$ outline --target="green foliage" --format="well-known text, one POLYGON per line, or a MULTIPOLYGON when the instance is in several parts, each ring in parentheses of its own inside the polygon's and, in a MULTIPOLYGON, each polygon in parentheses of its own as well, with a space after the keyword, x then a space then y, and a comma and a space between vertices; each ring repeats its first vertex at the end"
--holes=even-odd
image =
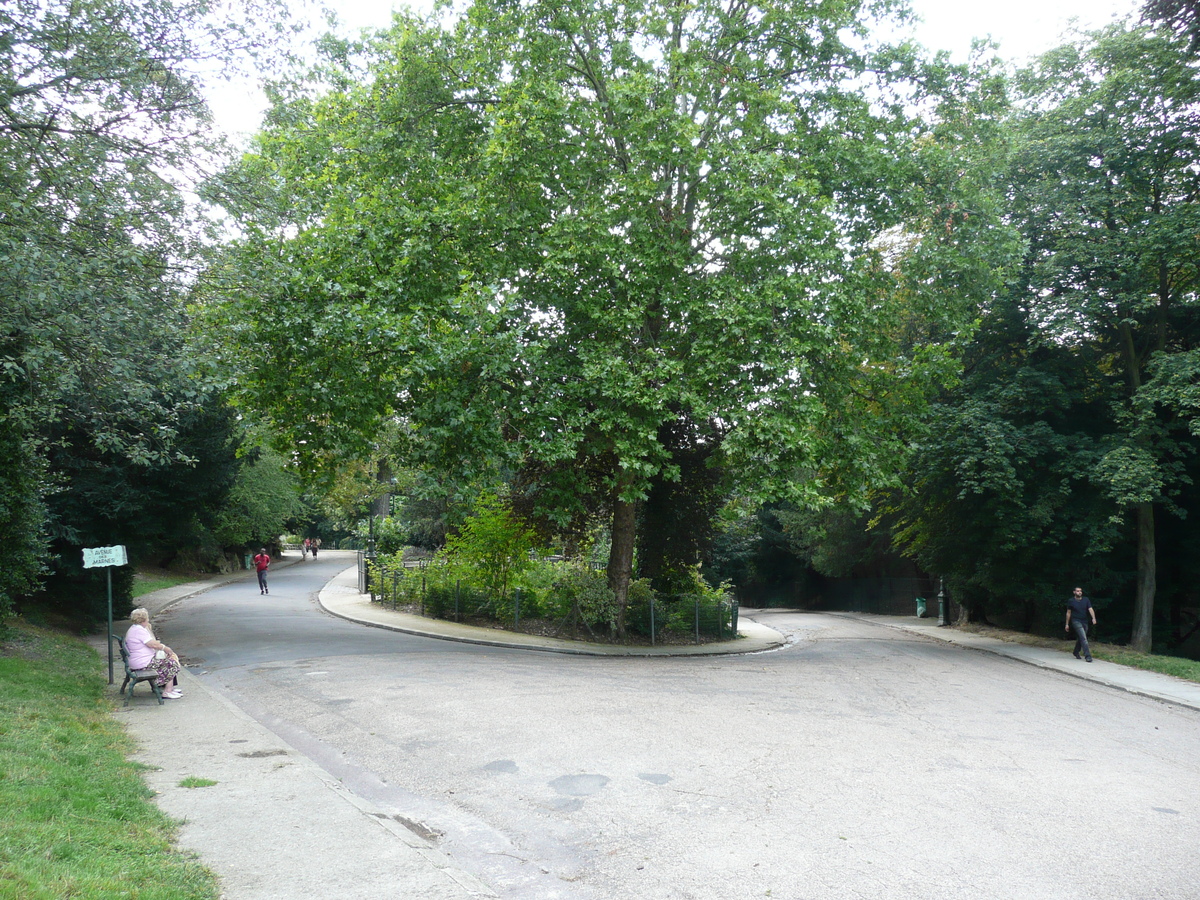
MULTIPOLYGON (((960 387, 946 395, 916 447, 908 493, 892 495, 883 505, 898 516, 896 540, 929 571, 945 575, 956 597, 976 617, 1017 611, 1026 627, 1047 618, 1070 584, 1087 583, 1093 593, 1133 596, 1132 640, 1148 649, 1156 586, 1156 520, 1161 535, 1165 519, 1154 511, 1190 512, 1197 502, 1192 484, 1195 405, 1191 356, 1200 339, 1193 310, 1200 278, 1194 241, 1200 219, 1200 175, 1194 166, 1200 138, 1200 79, 1180 38, 1144 27, 1119 23, 1047 53, 1013 79, 1018 102, 967 180, 988 186, 988 204, 1003 196, 1007 221, 1022 237, 1020 264, 999 267, 1006 277, 984 308, 980 332, 965 352, 966 374, 960 387)), ((1172 577, 1187 577, 1174 562, 1172 577)))
POLYGON ((200 252, 204 216, 191 214, 184 185, 198 156, 215 151, 196 71, 241 62, 279 21, 269 2, 256 3, 252 20, 241 5, 217 9, 199 0, 97 0, 68 4, 18 1, 0 6, 0 319, 0 443, 7 462, 23 459, 19 474, 6 472, 0 494, 0 525, 24 532, 0 543, 0 611, 54 563, 75 558, 81 545, 117 543, 150 545, 191 539, 193 488, 211 478, 209 501, 218 502, 222 493, 221 452, 196 453, 213 396, 195 377, 195 353, 189 345, 182 297, 200 252), (165 493, 171 493, 187 513, 151 517, 165 493))
POLYGON ((504 502, 494 495, 484 495, 477 501, 475 510, 456 534, 450 536, 439 556, 456 575, 501 602, 507 599, 510 587, 530 564, 529 554, 534 542, 534 533, 514 516, 504 502))
MULTIPOLYGON (((716 618, 720 620, 727 619, 727 612, 732 600, 732 585, 726 581, 714 587, 709 585, 701 575, 698 564, 690 569, 686 580, 681 579, 678 583, 680 589, 672 593, 669 604, 668 627, 684 632, 694 629, 697 614, 705 620, 716 618)), ((631 597, 631 605, 636 599, 631 597)))
POLYGON ((33 451, 33 441, 27 431, 19 427, 14 415, 0 415, 0 561, 0 627, 11 612, 17 598, 32 591, 45 570, 46 512, 42 498, 44 494, 45 464, 33 451))
MULTIPOLYGON (((537 560, 524 567, 507 598, 498 597, 465 576, 467 569, 456 565, 451 557, 444 555, 425 568, 404 568, 401 554, 376 562, 371 569, 375 595, 385 605, 415 607, 431 617, 464 620, 488 620, 511 624, 536 620, 553 628, 555 634, 601 640, 621 636, 621 608, 604 572, 582 558, 567 560, 537 560)), ((726 639, 732 638, 733 600, 728 582, 711 588, 701 576, 698 567, 692 567, 684 590, 666 597, 657 595, 647 579, 632 580, 625 608, 628 632, 648 639, 653 633, 659 641, 670 633, 691 638, 699 627, 701 635, 726 639)))
POLYGON ((945 577, 952 593, 973 619, 1016 610, 1027 628, 1058 614, 1064 582, 1089 583, 1091 590, 1108 592, 1118 587, 1120 563, 1108 555, 1118 535, 1109 521, 1113 508, 1090 478, 1101 458, 1108 405, 1071 349, 1047 346, 1031 352, 1024 342, 1033 339, 1033 330, 1023 316, 996 314, 986 319, 967 357, 968 375, 959 389, 934 409, 931 426, 912 461, 912 479, 906 492, 893 494, 882 504, 894 529, 894 541, 928 571, 945 577))
POLYGON ((286 524, 301 511, 301 501, 295 473, 277 452, 265 448, 242 462, 227 498, 217 512, 214 527, 214 535, 222 547, 246 547, 256 544, 263 544, 276 540, 286 524))
POLYGON ((556 577, 547 595, 547 605, 558 618, 570 618, 575 626, 582 625, 590 629, 616 630, 619 612, 615 596, 604 572, 583 563, 570 562, 553 565, 556 577))
POLYGON ((977 83, 870 41, 860 4, 594 4, 476 0, 452 33, 406 19, 352 47, 331 42, 314 73, 277 86, 268 124, 251 154, 210 188, 237 218, 245 236, 208 275, 216 327, 230 339, 242 404, 269 413, 309 464, 372 454, 374 437, 396 421, 405 423, 404 463, 458 483, 493 482, 515 471, 532 519, 579 531, 590 516, 613 517, 609 577, 623 605, 634 552, 632 504, 646 499, 653 519, 691 525, 676 548, 645 536, 643 560, 665 584, 695 561, 721 497, 707 486, 690 514, 689 449, 702 449, 745 494, 811 503, 829 494, 848 495, 861 506, 869 486, 894 479, 906 453, 906 437, 929 394, 953 374, 952 354, 992 273, 992 211, 953 205, 975 192, 956 165, 955 137, 979 110, 962 100, 977 83), (920 232, 901 273, 883 236, 906 231, 920 232), (909 113, 908 100, 939 109, 945 94, 957 104, 934 128, 909 113), (927 177, 915 177, 922 156, 940 161, 927 177))
POLYGON ((1094 366, 1092 376, 1120 399, 1099 444, 1104 454, 1090 477, 1134 522, 1139 556, 1132 641, 1140 649, 1149 650, 1155 597, 1154 507, 1172 508, 1172 496, 1183 488, 1184 458, 1193 448, 1179 439, 1182 422, 1145 395, 1157 357, 1193 350, 1200 336, 1191 313, 1200 279, 1194 240, 1200 220, 1200 174, 1194 165, 1200 136, 1200 79, 1179 36, 1119 23, 1080 42, 1050 52, 1021 75, 1021 88, 1032 101, 1020 124, 1013 167, 1014 215, 1029 243, 1025 300, 1045 340, 1081 347, 1080 362, 1094 366))

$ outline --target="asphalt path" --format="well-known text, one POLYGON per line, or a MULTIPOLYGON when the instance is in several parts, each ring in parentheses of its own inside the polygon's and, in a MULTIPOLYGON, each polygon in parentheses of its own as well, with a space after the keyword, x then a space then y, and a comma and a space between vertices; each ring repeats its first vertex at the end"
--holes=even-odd
POLYGON ((577 657, 440 641, 370 628, 330 617, 315 604, 320 587, 353 560, 347 554, 327 553, 271 574, 269 596, 260 596, 253 580, 216 588, 157 615, 156 627, 198 676, 370 803, 396 816, 504 898, 797 898, 1196 898, 1195 853, 1200 835, 1200 713, 994 656, 841 617, 781 611, 755 612, 755 618, 789 635, 785 649, 747 656, 655 659, 577 657))

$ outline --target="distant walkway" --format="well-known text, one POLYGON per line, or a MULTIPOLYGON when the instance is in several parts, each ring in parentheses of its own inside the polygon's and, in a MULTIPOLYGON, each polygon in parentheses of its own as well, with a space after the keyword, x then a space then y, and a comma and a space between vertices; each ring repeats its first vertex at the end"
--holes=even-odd
POLYGON ((1032 665, 1180 706, 1200 710, 1200 684, 1171 676, 1100 660, 1088 663, 1075 659, 1067 652, 1010 642, 937 625, 935 620, 849 613, 836 614, 884 626, 908 631, 966 648, 1000 655, 1032 665))
MULTIPOLYGON (((319 603, 329 613, 364 625, 446 640, 581 655, 616 656, 726 655, 759 652, 784 646, 786 638, 769 626, 775 610, 743 609, 739 616, 739 639, 735 641, 650 647, 632 647, 597 644, 515 633, 466 625, 393 611, 358 592, 357 567, 348 568, 330 581, 320 593, 319 603)), ((852 613, 831 614, 905 631, 972 650, 987 652, 1183 707, 1200 710, 1200 684, 1107 661, 1082 662, 1061 651, 1013 643, 936 624, 936 620, 852 613)), ((254 578, 254 572, 240 571, 171 587, 145 595, 136 601, 154 615, 180 601, 227 583, 254 578)), ((303 562, 298 553, 285 553, 283 559, 273 563, 273 570, 303 562)))

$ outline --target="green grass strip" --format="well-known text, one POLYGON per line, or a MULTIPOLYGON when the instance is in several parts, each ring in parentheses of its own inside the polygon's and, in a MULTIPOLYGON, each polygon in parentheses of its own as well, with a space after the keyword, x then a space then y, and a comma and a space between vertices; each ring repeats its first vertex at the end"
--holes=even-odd
POLYGON ((216 877, 192 857, 172 848, 177 825, 157 808, 136 764, 128 759, 135 746, 111 714, 113 701, 107 696, 99 656, 81 641, 18 623, 10 623, 0 648, 0 899, 43 900, 102 898, 212 900, 218 896, 216 877))
MULTIPOLYGON (((1134 668, 1170 675, 1186 680, 1200 683, 1200 662, 1186 658, 1160 654, 1142 653, 1121 645, 1089 641, 1093 657, 1134 668)), ((1055 638, 1012 631, 989 625, 970 624, 955 627, 956 629, 1010 642, 1056 650, 1065 653, 1072 652, 1075 638, 1066 636, 1055 638)))
POLYGON ((1127 666, 1169 675, 1195 682, 1200 682, 1200 661, 1179 657, 1156 654, 1141 653, 1121 646, 1092 643, 1091 647, 1094 657, 1127 666))
POLYGON ((132 587, 132 598, 137 598, 152 592, 190 582, 196 580, 196 576, 178 575, 148 575, 140 573, 135 575, 132 587))

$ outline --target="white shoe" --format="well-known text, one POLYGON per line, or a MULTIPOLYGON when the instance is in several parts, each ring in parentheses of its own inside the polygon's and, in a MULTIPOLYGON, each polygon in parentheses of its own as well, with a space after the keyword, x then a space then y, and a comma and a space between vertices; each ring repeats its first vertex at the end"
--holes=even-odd
POLYGON ((162 697, 168 699, 180 699, 183 695, 177 691, 167 691, 162 693, 162 697))

